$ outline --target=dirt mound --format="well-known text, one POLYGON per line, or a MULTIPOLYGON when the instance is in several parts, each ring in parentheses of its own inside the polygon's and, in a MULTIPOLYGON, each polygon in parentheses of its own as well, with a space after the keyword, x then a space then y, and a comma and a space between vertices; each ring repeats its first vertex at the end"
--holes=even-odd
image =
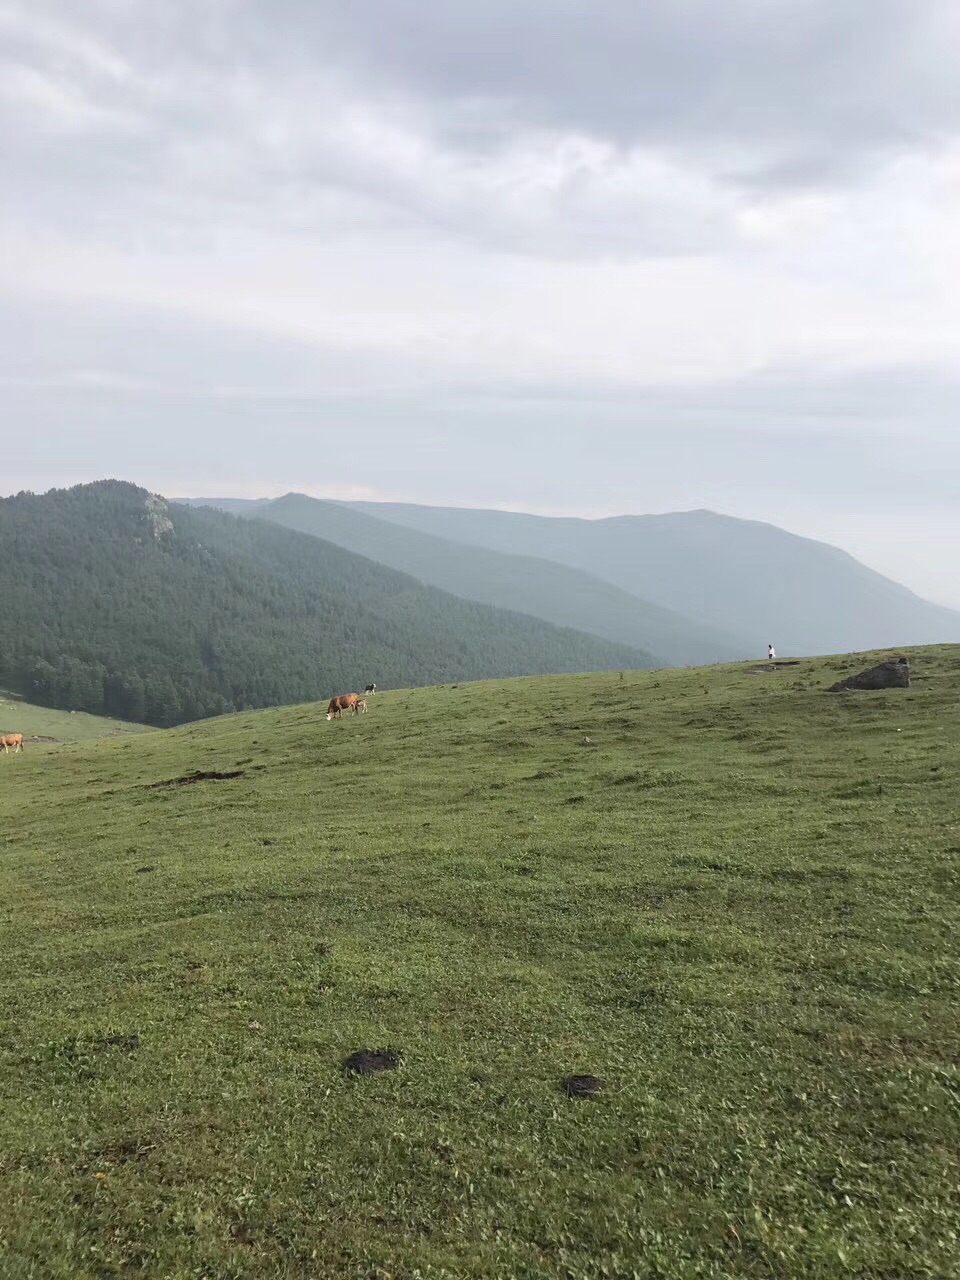
POLYGON ((241 769, 229 771, 194 771, 176 778, 148 784, 149 789, 156 789, 193 784, 204 781, 230 780, 245 776, 245 771, 241 769))

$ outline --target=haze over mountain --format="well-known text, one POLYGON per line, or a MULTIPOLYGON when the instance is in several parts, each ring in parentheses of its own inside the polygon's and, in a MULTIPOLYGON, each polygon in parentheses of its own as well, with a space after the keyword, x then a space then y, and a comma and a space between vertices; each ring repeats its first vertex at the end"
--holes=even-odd
POLYGON ((831 545, 796 536, 772 525, 701 511, 588 520, 478 509, 360 501, 339 503, 293 494, 275 500, 192 500, 222 506, 319 536, 470 598, 515 608, 653 650, 672 665, 721 661, 763 653, 770 642, 782 653, 805 655, 960 640, 960 613, 928 602, 831 545))
POLYGON ((796 536, 772 525, 701 511, 617 517, 595 520, 544 517, 508 512, 398 504, 356 502, 353 509, 461 543, 552 560, 579 569, 657 605, 696 619, 704 626, 753 637, 753 652, 761 652, 770 641, 782 652, 812 654, 960 640, 960 613, 929 603, 830 545, 796 536))
POLYGON ((26 493, 0 501, 0 593, 6 617, 17 620, 0 638, 0 683, 42 703, 165 725, 234 709, 325 698, 373 680, 384 686, 430 684, 489 677, 651 666, 653 657, 633 647, 455 597, 333 544, 262 521, 172 504, 128 483, 105 481, 39 496, 26 493))
POLYGON ((561 626, 568 626, 655 653, 671 665, 690 665, 742 658, 757 648, 748 638, 729 635, 636 597, 590 574, 550 560, 468 546, 385 521, 342 504, 292 494, 270 502, 251 504, 243 513, 323 538, 467 599, 526 613, 561 626))

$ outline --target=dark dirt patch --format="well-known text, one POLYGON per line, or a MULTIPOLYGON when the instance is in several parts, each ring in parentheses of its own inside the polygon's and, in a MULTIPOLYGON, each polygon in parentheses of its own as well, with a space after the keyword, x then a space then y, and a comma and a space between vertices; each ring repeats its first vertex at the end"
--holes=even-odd
POLYGON ((399 1067, 401 1060, 399 1053, 390 1049, 360 1050, 353 1053, 344 1061, 343 1066, 344 1071, 350 1074, 366 1075, 394 1070, 399 1067))
POLYGON ((783 669, 794 667, 801 665, 799 660, 785 660, 759 664, 749 669, 747 674, 768 674, 775 673, 783 669))
POLYGON ((205 781, 231 780, 245 776, 245 771, 241 769, 227 771, 219 771, 213 770, 203 771, 197 770, 173 779, 147 784, 148 789, 158 789, 176 786, 189 785, 205 781))
POLYGON ((135 1139, 124 1139, 105 1145, 98 1154, 105 1160, 118 1165, 122 1165, 145 1159, 151 1151, 155 1149, 155 1144, 141 1142, 135 1139))
POLYGON ((664 997, 662 992, 654 988, 642 988, 637 990, 630 996, 617 999, 615 1003, 617 1007, 635 1011, 663 1004, 664 997))
POLYGON ((553 770, 544 769, 526 777, 523 781, 534 781, 552 779, 560 776, 558 772, 553 770))
POLYGON ((85 1174, 100 1168, 105 1164, 116 1166, 121 1166, 146 1159, 155 1148, 156 1144, 143 1142, 132 1138, 124 1138, 87 1152, 74 1166, 75 1172, 85 1174))
POLYGON ((574 1075, 564 1079, 561 1086, 568 1097, 581 1099, 595 1097, 603 1090, 605 1082, 601 1078, 590 1075, 574 1075))
POLYGON ((40 1057, 50 1059, 58 1059, 77 1065, 89 1060, 92 1055, 102 1055, 118 1051, 130 1053, 139 1050, 141 1043, 139 1035, 135 1033, 127 1035, 117 1034, 95 1039, 87 1039, 83 1037, 74 1037, 64 1042, 46 1046, 40 1057))
POLYGON ((128 1035, 115 1035, 103 1038, 94 1042, 93 1047, 96 1053, 105 1053, 115 1049, 120 1049, 127 1052, 133 1052, 139 1050, 141 1043, 139 1035, 135 1033, 128 1035))
POLYGON ((579 795, 576 795, 569 797, 564 800, 564 804, 571 805, 578 805, 584 803, 586 798, 583 794, 579 795))
POLYGON ((143 866, 136 869, 136 874, 144 874, 153 872, 155 869, 155 867, 151 865, 143 866))
POLYGON ((798 883, 819 880, 846 882, 852 878, 852 872, 845 868, 818 867, 804 869, 788 868, 769 868, 766 873, 769 878, 782 881, 798 883))

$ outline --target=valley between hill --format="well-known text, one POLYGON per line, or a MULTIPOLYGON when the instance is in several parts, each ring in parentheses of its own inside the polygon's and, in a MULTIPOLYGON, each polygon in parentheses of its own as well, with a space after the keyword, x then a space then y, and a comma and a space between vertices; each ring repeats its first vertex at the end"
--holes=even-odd
POLYGON ((319 704, 239 714, 167 731, 45 747, 0 762, 0 1276, 52 1280, 122 1276, 292 1277, 769 1277, 951 1278, 958 1272, 958 865, 960 648, 914 650, 912 689, 860 695, 823 692, 870 656, 811 660, 764 675, 747 666, 515 680, 382 692, 365 715, 327 724, 319 704), (399 1069, 368 1076, 345 1075, 343 1061, 358 1049, 395 1051, 399 1069), (567 1098, 560 1081, 578 1072, 604 1081, 596 1098, 567 1098))

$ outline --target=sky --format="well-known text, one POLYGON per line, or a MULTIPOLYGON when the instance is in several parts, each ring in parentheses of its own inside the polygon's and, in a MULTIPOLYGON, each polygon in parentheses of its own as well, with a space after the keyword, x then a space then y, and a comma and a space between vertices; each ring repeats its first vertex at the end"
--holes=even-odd
POLYGON ((767 521, 838 545, 929 598, 960 608, 960 3, 948 0, 367 0, 0 0, 0 494, 118 476, 171 496, 272 496, 287 492, 594 516, 701 508, 767 521))

